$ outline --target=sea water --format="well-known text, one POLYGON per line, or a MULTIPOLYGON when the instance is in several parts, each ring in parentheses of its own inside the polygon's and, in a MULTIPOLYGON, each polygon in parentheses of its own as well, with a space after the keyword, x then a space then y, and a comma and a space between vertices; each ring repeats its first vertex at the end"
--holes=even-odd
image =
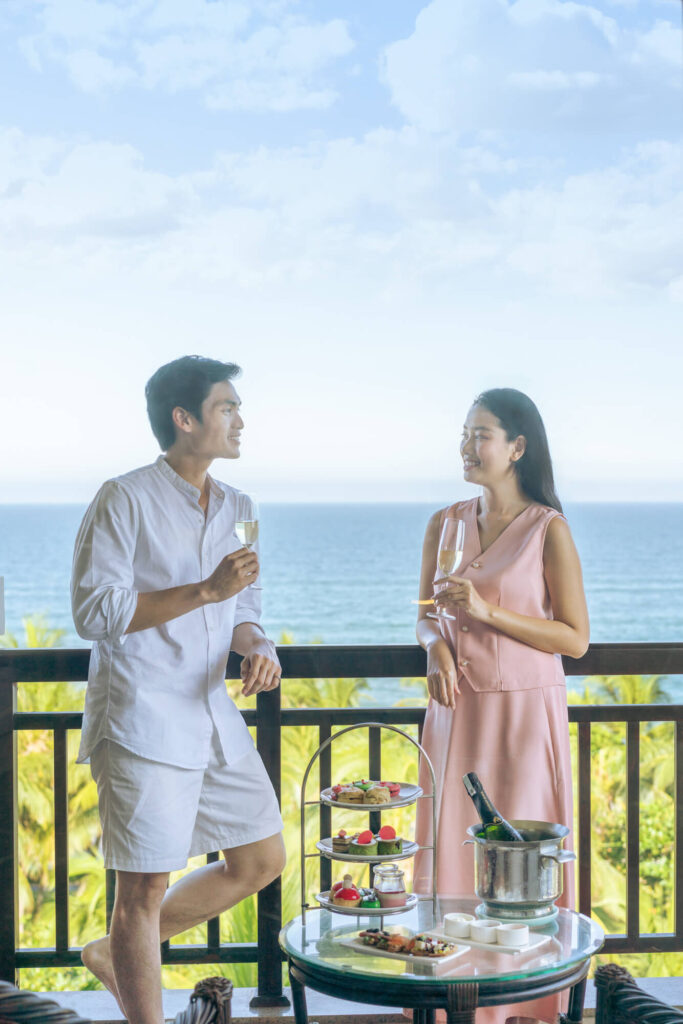
MULTIPOLYGON (((414 643, 417 588, 424 528, 435 507, 421 504, 262 504, 260 527, 264 620, 267 631, 276 641, 286 632, 295 643, 362 644, 414 643)), ((566 510, 582 563, 594 642, 683 641, 683 504, 570 504, 566 510)), ((21 617, 42 614, 50 626, 65 630, 63 646, 87 646, 75 633, 69 605, 69 579, 74 539, 85 509, 82 505, 0 505, 0 574, 5 577, 6 628, 23 643, 21 617)), ((404 695, 389 681, 374 680, 368 700, 389 703, 404 695)), ((672 679, 669 687, 674 697, 683 702, 683 681, 672 679)))

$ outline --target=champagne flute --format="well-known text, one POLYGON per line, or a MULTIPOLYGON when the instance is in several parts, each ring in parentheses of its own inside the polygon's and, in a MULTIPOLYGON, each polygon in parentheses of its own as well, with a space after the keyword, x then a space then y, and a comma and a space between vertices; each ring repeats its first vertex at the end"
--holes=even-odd
MULTIPOLYGON (((437 556, 437 563, 441 576, 434 581, 436 587, 444 579, 455 572, 461 564, 464 552, 465 524, 463 520, 450 517, 445 517, 442 527, 437 556)), ((456 616, 437 606, 437 611, 427 613, 428 617, 438 619, 442 618, 456 620, 456 616)))
MULTIPOLYGON (((240 543, 250 551, 258 540, 259 530, 259 515, 257 502, 250 500, 245 497, 238 506, 237 517, 235 524, 235 532, 240 543)), ((255 590, 263 589, 254 582, 248 586, 255 590)))

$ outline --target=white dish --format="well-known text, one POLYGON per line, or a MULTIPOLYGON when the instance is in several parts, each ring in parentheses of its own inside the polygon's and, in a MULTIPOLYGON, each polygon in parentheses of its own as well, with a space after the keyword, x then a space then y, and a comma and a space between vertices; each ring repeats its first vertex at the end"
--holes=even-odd
POLYGON ((320 797, 321 801, 329 805, 358 810, 382 810, 394 807, 400 807, 412 804, 423 792, 422 788, 414 784, 400 783, 400 790, 398 796, 385 803, 375 804, 360 802, 343 802, 335 799, 332 787, 328 787, 321 792, 320 797))
MULTIPOLYGON (((453 952, 441 957, 418 956, 413 954, 397 953, 378 949, 377 947, 364 944, 357 935, 353 938, 345 938, 337 940, 339 944, 369 955, 403 961, 421 967, 428 965, 432 967, 451 962, 468 951, 469 945, 455 944, 457 948, 453 952)), ((433 931, 416 934, 423 934, 436 935, 433 931)), ((453 942, 452 938, 447 941, 453 942)))
POLYGON ((451 913, 444 916, 444 932, 455 939, 469 939, 471 924, 476 920, 472 915, 463 913, 451 913))
POLYGON ((333 912, 348 915, 364 917, 365 916, 378 917, 402 913, 410 909, 416 905, 418 901, 418 895, 413 893, 407 894, 407 898, 405 906, 381 908, 344 907, 334 904, 330 898, 329 890, 317 894, 315 898, 323 908, 333 912))
POLYGON ((417 843, 404 839, 403 844, 403 852, 400 854, 379 854, 371 856, 360 855, 356 855, 349 853, 339 853, 334 851, 332 845, 332 838, 331 837, 320 840, 316 844, 318 850, 325 856, 331 859, 342 861, 358 863, 369 863, 383 861, 393 861, 405 859, 412 857, 416 854, 419 848, 417 843))
POLYGON ((528 925, 519 923, 501 923, 498 927, 496 940, 498 944, 523 948, 529 945, 530 934, 528 925))
POLYGON ((473 920, 470 925, 470 939, 483 945, 488 945, 495 944, 497 940, 498 922, 489 919, 473 920))
MULTIPOLYGON (((553 936, 535 933, 530 935, 529 943, 524 946, 519 946, 505 945, 496 941, 488 942, 480 942, 470 938, 461 940, 471 947, 486 950, 495 953, 503 953, 516 954, 527 953, 534 950, 550 940, 553 936)), ((428 933, 438 938, 453 942, 453 937, 441 930, 430 929, 428 933)))

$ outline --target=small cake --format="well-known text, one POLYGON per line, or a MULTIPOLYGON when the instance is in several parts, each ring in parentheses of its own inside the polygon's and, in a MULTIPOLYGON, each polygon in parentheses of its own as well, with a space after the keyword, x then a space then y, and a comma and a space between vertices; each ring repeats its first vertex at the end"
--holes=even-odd
POLYGON ((377 854, 378 845, 374 835, 371 830, 365 830, 350 842, 350 853, 359 856, 373 856, 377 854))
POLYGON ((337 835, 332 837, 332 848, 334 853, 348 853, 350 844, 350 838, 344 829, 340 829, 337 835))
POLYGON ((390 855, 402 853, 403 847, 403 839, 397 836, 394 827, 387 825, 383 825, 380 829, 377 835, 378 847, 378 853, 382 855, 390 855))
POLYGON ((363 895, 361 899, 360 906, 362 908, 375 909, 380 908, 381 905, 377 896, 372 892, 371 894, 363 895))
POLYGON ((380 784, 388 788, 392 799, 394 799, 400 795, 400 784, 396 782, 382 781, 380 784))
POLYGON ((387 787, 379 785, 375 785, 366 791, 364 797, 364 803, 373 804, 382 804, 389 803, 391 799, 390 793, 387 787))
POLYGON ((345 875, 342 884, 337 883, 331 890, 332 901, 334 905, 345 907, 355 907, 360 905, 361 899, 360 893, 354 884, 350 875, 345 875))

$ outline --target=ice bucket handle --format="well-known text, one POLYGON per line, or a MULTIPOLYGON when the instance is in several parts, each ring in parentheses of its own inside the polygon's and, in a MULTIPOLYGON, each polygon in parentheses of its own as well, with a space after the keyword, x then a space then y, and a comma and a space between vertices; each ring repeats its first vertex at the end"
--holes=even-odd
POLYGON ((471 839, 467 839, 462 842, 462 845, 476 845, 475 840, 471 839))
POLYGON ((564 850, 560 850, 555 853, 545 853, 541 855, 541 862, 552 861, 561 864, 576 860, 576 854, 574 851, 564 850))

